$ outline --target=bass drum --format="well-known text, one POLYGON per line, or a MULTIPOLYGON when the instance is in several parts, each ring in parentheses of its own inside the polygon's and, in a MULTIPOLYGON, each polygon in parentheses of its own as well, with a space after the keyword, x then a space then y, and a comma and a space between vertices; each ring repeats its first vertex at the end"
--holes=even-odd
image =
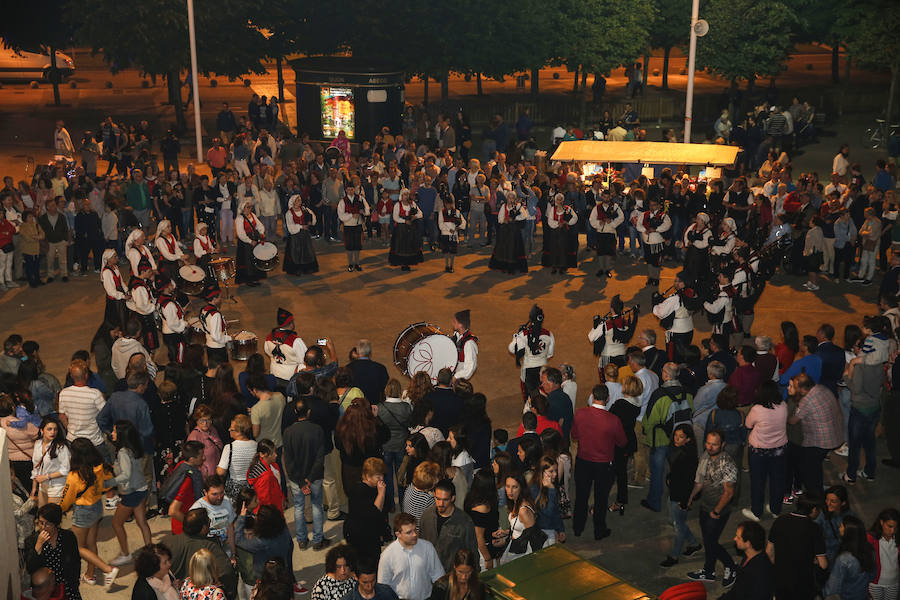
POLYGON ((268 272, 274 270, 279 265, 278 250, 274 243, 270 242, 263 242, 255 245, 252 252, 253 256, 252 260, 255 266, 261 271, 268 272))
POLYGON ((205 332, 198 317, 193 317, 188 322, 187 336, 189 344, 197 344, 203 346, 206 342, 206 337, 205 332))
POLYGON ((394 363, 404 374, 411 377, 416 373, 424 371, 429 375, 433 383, 436 382, 438 373, 442 368, 448 368, 455 372, 458 362, 458 352, 455 342, 436 326, 425 322, 410 325, 399 335, 394 345, 393 352, 394 363))
POLYGON ((203 269, 195 265, 184 265, 179 270, 179 278, 178 285, 179 289, 188 294, 196 296, 202 295, 206 285, 206 280, 207 274, 203 269))

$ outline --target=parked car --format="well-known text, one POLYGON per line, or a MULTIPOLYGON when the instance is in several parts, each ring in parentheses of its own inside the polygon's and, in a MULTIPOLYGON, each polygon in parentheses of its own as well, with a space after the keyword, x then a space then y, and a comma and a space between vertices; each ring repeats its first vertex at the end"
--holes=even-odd
MULTIPOLYGON (((0 39, 0 79, 7 80, 39 80, 50 81, 51 59, 48 48, 42 47, 31 49, 14 50, 3 45, 2 39, 0 39)), ((74 74, 75 68, 74 62, 71 57, 57 50, 56 55, 57 68, 63 81, 74 74)))

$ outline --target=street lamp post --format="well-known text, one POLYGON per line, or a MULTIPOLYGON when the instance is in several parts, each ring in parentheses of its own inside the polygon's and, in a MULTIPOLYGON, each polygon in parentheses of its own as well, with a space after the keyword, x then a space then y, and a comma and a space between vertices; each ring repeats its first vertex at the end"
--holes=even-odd
POLYGON ((688 79, 687 83, 685 116, 684 127, 684 143, 691 143, 692 109, 694 90, 695 67, 697 43, 698 34, 697 27, 699 15, 699 0, 692 0, 691 25, 687 71, 688 79))
POLYGON ((189 38, 191 61, 191 69, 194 112, 195 136, 196 140, 197 162, 204 163, 200 112, 199 108, 200 104, 198 78, 195 25, 193 0, 187 0, 188 21, 189 29, 189 38))

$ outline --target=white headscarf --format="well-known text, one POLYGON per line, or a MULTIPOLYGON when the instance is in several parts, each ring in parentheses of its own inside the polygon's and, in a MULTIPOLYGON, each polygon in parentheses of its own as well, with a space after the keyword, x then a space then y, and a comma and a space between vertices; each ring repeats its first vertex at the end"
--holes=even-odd
POLYGON ((722 224, 727 227, 729 231, 733 233, 736 232, 737 226, 736 228, 736 223, 733 218, 729 217, 723 218, 722 224))
POLYGON ((696 216, 698 220, 698 221, 702 221, 704 224, 708 224, 710 220, 710 218, 708 214, 704 212, 698 212, 696 216))
POLYGON ((165 219, 160 221, 157 225, 157 236, 159 236, 162 232, 166 232, 170 233, 172 232, 171 225, 170 221, 165 219))
POLYGON ((126 241, 125 246, 126 253, 129 249, 134 247, 134 243, 137 238, 138 237, 143 234, 142 230, 139 228, 135 228, 129 235, 126 241))
POLYGON ((243 215, 245 206, 250 205, 252 210, 252 202, 249 200, 242 200, 238 208, 238 213, 239 215, 243 215))
POLYGON ((107 249, 103 251, 102 258, 101 279, 102 281, 102 268, 108 267, 108 262, 112 257, 116 256, 116 251, 113 249, 107 249))

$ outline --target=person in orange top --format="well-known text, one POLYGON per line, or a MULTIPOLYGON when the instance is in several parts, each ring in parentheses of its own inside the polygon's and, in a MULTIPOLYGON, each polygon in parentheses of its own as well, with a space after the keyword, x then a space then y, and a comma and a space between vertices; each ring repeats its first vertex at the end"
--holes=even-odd
POLYGON ((71 444, 71 453, 70 468, 63 491, 60 506, 64 513, 73 506, 72 531, 76 536, 81 557, 88 563, 82 579, 83 583, 94 585, 97 581, 94 577, 95 567, 104 573, 104 587, 107 591, 117 578, 119 569, 111 566, 98 556, 97 539, 100 521, 103 515, 102 497, 106 488, 105 482, 114 478, 111 469, 104 463, 100 454, 88 438, 76 438, 71 444))

